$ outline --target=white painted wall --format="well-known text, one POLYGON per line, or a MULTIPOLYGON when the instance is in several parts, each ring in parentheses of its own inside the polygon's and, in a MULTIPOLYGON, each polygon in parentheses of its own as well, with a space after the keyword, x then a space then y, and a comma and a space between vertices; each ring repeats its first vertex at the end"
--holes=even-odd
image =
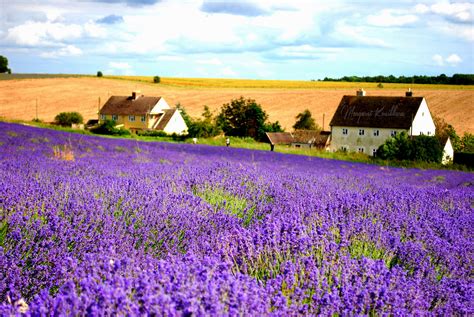
POLYGON ((188 128, 179 110, 176 110, 170 120, 163 130, 165 132, 168 134, 172 134, 175 133, 179 135, 186 134, 188 130, 188 128))
POLYGON ((425 99, 423 98, 422 102, 413 120, 412 127, 413 131, 409 130, 408 133, 410 135, 422 135, 420 134, 431 136, 435 136, 435 125, 433 119, 431 115, 425 99))
POLYGON ((331 132, 330 151, 336 151, 345 148, 347 151, 358 152, 361 148, 365 154, 372 155, 375 148, 375 150, 393 135, 390 133, 395 130, 397 134, 407 130, 401 129, 369 128, 365 127, 347 127, 335 126, 331 128, 331 132), (349 130, 347 135, 343 135, 343 129, 349 130), (359 130, 364 129, 364 135, 359 135, 359 130), (378 130, 378 136, 373 134, 378 130))
POLYGON ((156 105, 154 106, 150 112, 150 114, 158 114, 163 112, 163 110, 168 109, 170 109, 170 107, 164 99, 165 98, 160 98, 160 99, 156 105))
POLYGON ((454 155, 454 151, 450 138, 448 138, 446 143, 443 149, 442 165, 443 163, 444 165, 452 163, 454 155))

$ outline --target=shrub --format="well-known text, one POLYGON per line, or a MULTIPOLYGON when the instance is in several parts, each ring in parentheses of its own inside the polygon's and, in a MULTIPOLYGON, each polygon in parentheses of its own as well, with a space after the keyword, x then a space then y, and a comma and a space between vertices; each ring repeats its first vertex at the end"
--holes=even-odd
POLYGON ((153 81, 155 83, 160 83, 161 82, 161 78, 158 76, 154 76, 153 81))
POLYGON ((103 73, 100 71, 97 72, 97 77, 103 77, 103 73))
POLYGON ((122 128, 117 128, 115 127, 116 125, 115 121, 109 120, 105 120, 105 121, 98 126, 98 127, 91 129, 91 132, 98 134, 109 135, 116 135, 120 136, 129 135, 131 134, 129 130, 122 128))
POLYGON ((443 150, 439 141, 436 137, 420 135, 413 138, 409 138, 406 132, 402 132, 394 137, 389 139, 377 149, 377 157, 382 159, 397 160, 404 160, 421 161, 439 163, 441 162, 443 150))
POLYGON ((144 130, 142 131, 137 131, 137 135, 142 136, 159 137, 165 137, 169 135, 165 132, 160 130, 144 130))
POLYGON ((81 114, 77 112, 63 112, 56 115, 55 119, 55 123, 62 126, 70 126, 73 124, 78 124, 83 123, 83 118, 81 114))

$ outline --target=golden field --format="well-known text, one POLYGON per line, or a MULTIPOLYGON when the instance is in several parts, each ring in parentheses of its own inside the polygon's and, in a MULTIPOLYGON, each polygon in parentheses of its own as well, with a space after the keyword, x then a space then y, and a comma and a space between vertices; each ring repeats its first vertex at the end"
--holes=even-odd
POLYGON ((377 83, 360 83, 303 81, 249 80, 174 78, 161 78, 161 84, 152 84, 152 77, 132 77, 100 78, 93 77, 4 80, 0 81, 0 117, 7 119, 32 120, 36 115, 36 103, 38 103, 38 118, 44 121, 52 121, 57 113, 67 111, 78 111, 87 119, 96 119, 99 105, 103 105, 110 95, 129 95, 132 90, 140 90, 144 95, 161 96, 172 106, 178 103, 184 106, 187 112, 194 117, 200 116, 204 105, 208 105, 211 110, 218 111, 223 104, 241 96, 255 99, 269 115, 271 121, 279 121, 287 130, 291 130, 296 115, 305 109, 309 109, 320 126, 325 114, 325 129, 328 129, 328 125, 343 95, 354 95, 357 88, 365 88, 367 95, 402 96, 408 87, 412 87, 415 96, 424 96, 433 114, 442 117, 454 126, 459 135, 465 132, 474 133, 474 87, 470 86, 383 84, 385 88, 377 88, 377 83))

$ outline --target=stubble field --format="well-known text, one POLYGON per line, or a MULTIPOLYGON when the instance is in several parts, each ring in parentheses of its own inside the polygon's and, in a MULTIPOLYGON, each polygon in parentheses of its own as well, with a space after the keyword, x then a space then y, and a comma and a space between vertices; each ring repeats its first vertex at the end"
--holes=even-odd
MULTIPOLYGON (((78 111, 87 119, 96 119, 99 105, 103 105, 110 95, 128 95, 133 90, 140 90, 143 94, 151 96, 162 96, 172 107, 179 102, 193 118, 200 116, 204 105, 208 105, 211 110, 218 111, 223 104, 241 96, 254 99, 260 104, 269 115, 271 121, 279 121, 288 131, 294 123, 296 114, 309 108, 319 125, 323 124, 323 113, 325 117, 324 128, 329 129, 328 125, 337 107, 342 96, 354 94, 358 87, 363 87, 369 95, 395 96, 404 94, 409 85, 399 84, 388 84, 382 89, 376 88, 376 84, 358 83, 296 82, 286 81, 223 81, 217 85, 215 80, 172 80, 163 79, 161 84, 153 84, 145 81, 113 79, 84 77, 82 78, 58 78, 6 80, 0 82, 0 117, 10 119, 31 120, 36 117, 36 104, 38 104, 38 118, 44 121, 52 121, 55 115, 64 111, 78 111)), ((474 133, 474 90, 468 87, 421 85, 414 85, 414 96, 425 96, 432 114, 443 118, 454 126, 459 135, 465 132, 474 133)))

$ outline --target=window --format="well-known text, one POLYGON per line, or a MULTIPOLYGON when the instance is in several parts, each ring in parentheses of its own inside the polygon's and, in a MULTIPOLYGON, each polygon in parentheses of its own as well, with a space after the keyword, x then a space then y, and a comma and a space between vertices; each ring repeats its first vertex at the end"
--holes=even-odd
POLYGON ((373 132, 373 136, 379 136, 379 130, 374 130, 373 132))
POLYGON ((372 150, 372 156, 374 156, 375 158, 376 154, 377 150, 378 149, 374 148, 372 150))
POLYGON ((347 128, 343 128, 342 130, 342 134, 344 135, 348 135, 348 129, 347 128))
POLYGON ((348 147, 344 146, 341 146, 340 150, 344 152, 347 152, 348 151, 348 147))
POLYGON ((364 153, 364 148, 363 147, 359 147, 358 150, 359 153, 364 153))
POLYGON ((359 136, 363 136, 365 134, 365 130, 363 129, 359 129, 359 136))
POLYGON ((424 133, 422 132, 420 132, 420 135, 424 135, 424 133))
POLYGON ((100 116, 101 120, 106 120, 106 115, 105 114, 101 114, 100 116))
POLYGON ((428 136, 432 134, 431 133, 429 130, 427 133, 428 136))
POLYGON ((112 115, 112 119, 113 121, 117 121, 118 119, 118 115, 112 115))
POLYGON ((129 115, 129 117, 128 117, 130 122, 134 122, 135 120, 135 116, 133 115, 129 115))
POLYGON ((141 122, 145 122, 146 120, 146 116, 142 115, 144 116, 141 116, 141 122))
POLYGON ((391 130, 391 134, 390 132, 391 137, 395 137, 397 133, 397 131, 393 130, 391 130))

